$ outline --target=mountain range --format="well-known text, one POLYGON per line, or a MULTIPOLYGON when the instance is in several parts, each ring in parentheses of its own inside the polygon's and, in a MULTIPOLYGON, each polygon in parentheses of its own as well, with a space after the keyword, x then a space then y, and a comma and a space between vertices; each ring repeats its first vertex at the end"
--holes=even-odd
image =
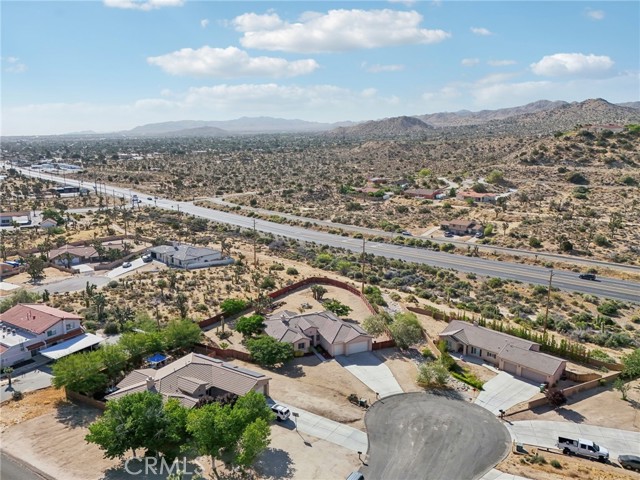
POLYGON ((454 133, 473 134, 517 134, 521 133, 542 134, 573 128, 578 124, 605 123, 627 123, 640 122, 640 102, 613 104, 601 99, 591 99, 581 102, 548 101, 543 100, 516 107, 473 112, 466 110, 419 115, 395 117, 361 122, 326 123, 267 117, 246 117, 225 121, 205 121, 187 120, 156 123, 139 126, 129 130, 103 134, 88 131, 69 134, 74 136, 127 137, 220 137, 236 135, 290 133, 321 133, 337 137, 357 137, 434 135, 454 133))

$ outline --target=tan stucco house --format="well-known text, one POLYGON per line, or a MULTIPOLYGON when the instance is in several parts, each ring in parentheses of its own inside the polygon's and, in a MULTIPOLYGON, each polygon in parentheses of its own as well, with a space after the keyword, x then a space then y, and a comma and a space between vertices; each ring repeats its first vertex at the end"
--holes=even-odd
POLYGON ((116 399, 128 394, 145 391, 151 391, 160 393, 166 398, 177 398, 185 407, 192 408, 202 396, 217 396, 227 393, 232 393, 241 396, 253 390, 268 396, 270 378, 260 373, 240 367, 230 362, 226 362, 195 353, 191 353, 158 369, 146 368, 134 370, 116 385, 116 390, 104 397, 108 400, 116 399))
POLYGON ((352 354, 372 350, 373 337, 365 332, 359 325, 342 320, 329 311, 300 314, 289 311, 284 311, 267 317, 265 321, 265 333, 280 341, 292 343, 296 351, 307 352, 311 346, 320 346, 332 356, 352 354))
POLYGON ((558 382, 566 367, 566 361, 556 357, 540 352, 540 344, 463 321, 454 320, 440 333, 439 337, 447 342, 449 350, 465 355, 479 358, 511 374, 539 383, 546 383, 551 387, 558 382))

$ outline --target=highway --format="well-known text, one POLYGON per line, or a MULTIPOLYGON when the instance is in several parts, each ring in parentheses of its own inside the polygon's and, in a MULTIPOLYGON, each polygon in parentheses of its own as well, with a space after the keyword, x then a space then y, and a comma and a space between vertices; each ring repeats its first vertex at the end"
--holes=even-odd
MULTIPOLYGON (((547 285, 549 280, 549 269, 542 267, 466 256, 396 245, 366 241, 365 246, 367 252, 380 256, 435 266, 483 276, 493 276, 532 284, 547 285)), ((580 280, 575 272, 555 270, 553 277, 553 286, 563 290, 577 292, 625 301, 640 302, 640 283, 598 276, 598 281, 580 280)), ((246 228, 253 228, 255 219, 232 213, 197 206, 190 202, 180 202, 158 197, 148 200, 149 195, 126 188, 106 185, 106 192, 129 199, 135 194, 140 200, 141 206, 147 205, 180 212, 218 222, 246 228)), ((255 228, 262 232, 302 241, 342 248, 355 252, 362 252, 362 240, 261 220, 255 220, 255 228)), ((36 177, 77 186, 93 186, 85 182, 68 179, 21 168, 15 168, 25 175, 36 177)))

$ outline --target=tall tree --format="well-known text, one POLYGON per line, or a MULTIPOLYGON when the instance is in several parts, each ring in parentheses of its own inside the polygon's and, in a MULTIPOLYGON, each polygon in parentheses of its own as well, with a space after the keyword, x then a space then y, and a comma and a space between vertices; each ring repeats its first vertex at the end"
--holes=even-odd
POLYGON ((26 272, 30 277, 32 282, 36 283, 45 278, 44 270, 46 265, 42 258, 31 255, 26 258, 27 264, 27 268, 26 272))
POLYGON ((98 322, 102 322, 107 302, 106 296, 102 293, 98 293, 93 295, 92 300, 96 310, 96 314, 98 322))
POLYGON ((55 388, 59 388, 66 387, 73 391, 85 394, 91 396, 107 387, 108 381, 107 375, 103 371, 103 364, 100 358, 90 352, 86 352, 67 356, 60 359, 53 364, 52 368, 53 374, 52 383, 55 388))
POLYGON ((189 319, 172 320, 163 331, 165 339, 165 344, 168 349, 177 349, 185 351, 191 350, 195 344, 199 342, 202 337, 202 331, 198 325, 189 319))

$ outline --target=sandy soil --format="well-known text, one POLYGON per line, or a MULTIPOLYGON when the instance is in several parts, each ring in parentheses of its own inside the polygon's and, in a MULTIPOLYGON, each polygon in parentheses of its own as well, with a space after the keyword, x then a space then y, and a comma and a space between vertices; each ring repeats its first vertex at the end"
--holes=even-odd
POLYGON ((610 386, 598 388, 580 393, 568 398, 568 404, 561 408, 554 410, 547 406, 537 408, 532 411, 528 411, 511 416, 509 420, 534 420, 567 421, 627 430, 640 431, 640 380, 632 381, 628 396, 629 401, 623 401, 619 392, 610 386))
POLYGON ((375 398, 375 393, 342 367, 334 360, 322 362, 315 356, 307 356, 295 359, 286 366, 271 370, 265 369, 253 364, 235 360, 233 362, 249 369, 260 372, 270 377, 270 396, 276 400, 310 411, 314 413, 351 426, 359 429, 364 430, 364 410, 351 404, 347 399, 349 394, 354 393, 360 398, 365 398, 372 402, 375 398))
POLYGON ((525 455, 511 453, 505 460, 495 467, 500 471, 538 480, 564 480, 571 478, 590 480, 606 480, 639 479, 640 475, 623 469, 614 464, 603 464, 586 459, 571 457, 525 445, 525 449, 531 454, 537 453, 543 456, 547 463, 542 465, 538 464, 522 463, 525 455), (549 464, 553 460, 560 462, 561 468, 555 468, 549 464))
MULTIPOLYGON (((64 272, 52 267, 46 267, 44 271, 45 278, 39 285, 50 283, 56 281, 73 276, 71 273, 64 272)), ((32 286, 31 279, 29 275, 25 272, 23 272, 10 278, 10 283, 18 285, 32 286)))
POLYGON ((10 400, 3 402, 0 411, 0 432, 2 432, 11 426, 42 415, 52 410, 61 402, 66 402, 64 391, 50 388, 49 388, 26 393, 21 401, 16 401, 10 400))
POLYGON ((285 478, 294 480, 333 479, 346 478, 350 472, 357 470, 360 465, 357 453, 347 449, 302 433, 298 433, 279 425, 272 426, 271 445, 258 461, 255 468, 261 478, 270 479, 280 479, 285 478))

